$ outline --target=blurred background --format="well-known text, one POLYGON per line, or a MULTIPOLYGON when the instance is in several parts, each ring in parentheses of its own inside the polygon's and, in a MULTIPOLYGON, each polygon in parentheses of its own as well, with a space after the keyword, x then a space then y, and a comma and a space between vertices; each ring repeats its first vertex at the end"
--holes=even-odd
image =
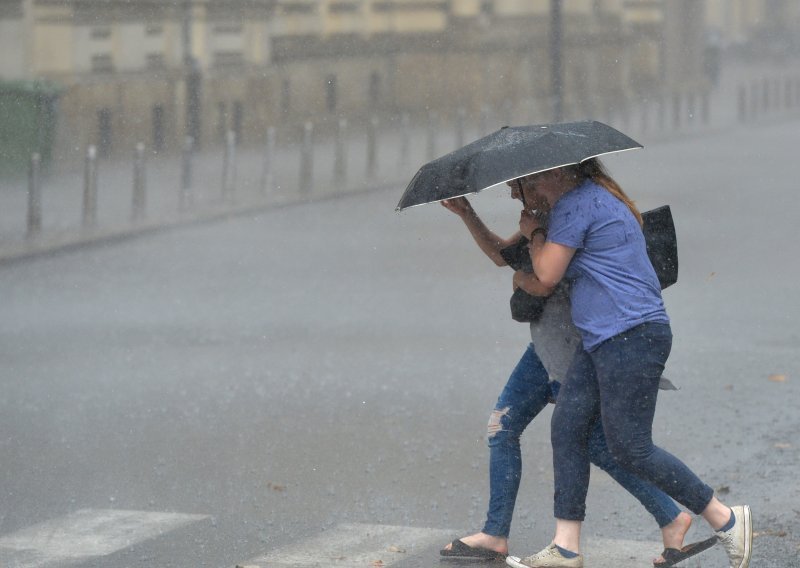
POLYGON ((800 108, 800 3, 783 0, 0 0, 0 256, 8 257, 118 232, 240 210, 405 185, 419 165, 504 125, 587 119, 602 120, 647 143, 712 129, 796 116, 800 108))

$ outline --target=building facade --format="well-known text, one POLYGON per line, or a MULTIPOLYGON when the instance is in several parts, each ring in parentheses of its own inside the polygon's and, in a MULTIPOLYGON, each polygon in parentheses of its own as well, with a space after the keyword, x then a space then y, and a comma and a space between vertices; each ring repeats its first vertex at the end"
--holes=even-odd
POLYGON ((565 118, 604 116, 611 108, 648 93, 704 86, 702 67, 687 64, 686 49, 702 49, 704 11, 693 0, 651 1, 611 0, 562 0, 562 39, 555 46, 551 39, 553 1, 545 0, 207 0, 0 0, 0 79, 47 80, 62 86, 56 156, 72 160, 89 144, 97 145, 101 155, 127 155, 140 140, 157 152, 178 150, 189 133, 203 146, 219 144, 230 129, 243 144, 261 144, 268 126, 278 126, 290 135, 311 118, 324 132, 344 117, 357 124, 376 114, 390 121, 403 114, 422 119, 434 110, 441 121, 452 121, 461 108, 472 121, 487 109, 513 122, 552 118, 554 48, 563 64, 561 99, 565 118))

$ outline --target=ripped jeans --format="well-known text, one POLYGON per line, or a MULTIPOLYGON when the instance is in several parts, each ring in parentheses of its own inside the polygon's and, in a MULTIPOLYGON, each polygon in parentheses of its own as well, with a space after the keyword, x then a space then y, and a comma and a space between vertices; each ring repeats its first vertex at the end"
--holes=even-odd
MULTIPOLYGON (((509 536, 512 517, 520 482, 522 467, 520 445, 520 436, 528 425, 558 392, 559 382, 549 382, 548 374, 531 343, 512 373, 498 400, 489 422, 488 431, 488 443, 490 450, 490 499, 486 522, 482 531, 487 534, 504 538, 509 536)), ((614 459, 607 448, 602 426, 599 422, 588 439, 588 450, 590 461, 605 471, 625 489, 641 502, 644 507, 652 514, 660 527, 664 527, 676 518, 681 511, 668 496, 654 486, 643 481, 619 465, 614 459)))

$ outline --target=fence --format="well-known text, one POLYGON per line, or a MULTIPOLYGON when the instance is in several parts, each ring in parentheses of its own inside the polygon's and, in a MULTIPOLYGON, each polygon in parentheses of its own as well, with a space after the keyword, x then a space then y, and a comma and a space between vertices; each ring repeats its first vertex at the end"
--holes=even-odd
MULTIPOLYGON (((417 121, 407 114, 394 117, 372 117, 356 130, 343 118, 321 135, 311 120, 289 131, 267 128, 260 148, 239 148, 234 131, 227 132, 222 150, 196 151, 191 138, 187 138, 178 159, 158 159, 140 143, 133 150, 130 164, 103 161, 94 145, 86 148, 80 185, 82 197, 76 196, 74 176, 52 176, 43 184, 40 155, 34 152, 30 159, 26 206, 4 206, 0 246, 17 243, 20 251, 66 241, 94 238, 110 231, 122 232, 237 211, 305 201, 395 184, 400 191, 420 165, 506 123, 535 122, 548 101, 524 101, 498 109, 485 108, 471 120, 465 109, 456 109, 447 118, 431 112, 417 121), (79 219, 74 204, 80 202, 79 219), (522 116, 522 120, 511 120, 511 116, 522 116)), ((678 93, 646 97, 634 104, 618 105, 597 118, 635 136, 651 140, 728 124, 749 123, 768 117, 795 113, 800 106, 800 77, 775 76, 736 84, 735 93, 678 93), (724 99, 735 101, 732 106, 719 104, 724 99)))

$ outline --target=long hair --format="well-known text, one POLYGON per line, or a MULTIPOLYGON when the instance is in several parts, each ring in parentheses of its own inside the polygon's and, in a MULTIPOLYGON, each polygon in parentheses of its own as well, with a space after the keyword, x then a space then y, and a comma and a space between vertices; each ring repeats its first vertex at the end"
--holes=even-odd
POLYGON ((610 175, 603 164, 598 158, 592 158, 581 163, 576 166, 578 174, 585 178, 589 178, 596 183, 604 188, 615 197, 624 203, 630 210, 641 227, 643 224, 643 220, 641 214, 633 201, 626 194, 619 185, 610 175))

